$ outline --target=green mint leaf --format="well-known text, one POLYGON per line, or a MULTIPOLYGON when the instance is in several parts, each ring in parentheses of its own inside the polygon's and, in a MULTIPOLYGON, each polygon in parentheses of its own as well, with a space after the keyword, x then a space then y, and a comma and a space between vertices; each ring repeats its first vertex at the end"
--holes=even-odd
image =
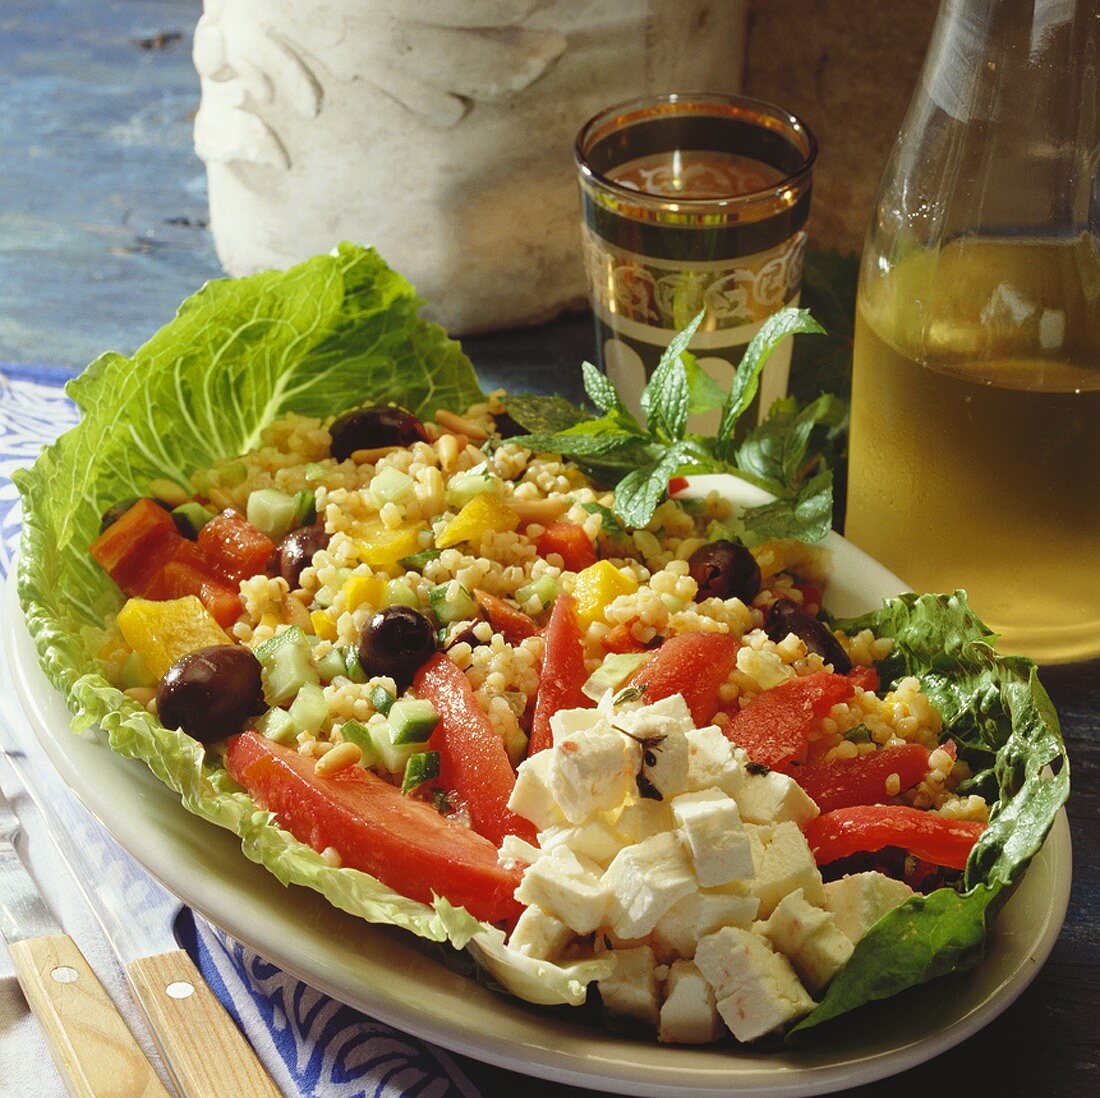
POLYGON ((785 308, 768 318, 746 348, 736 372, 729 395, 723 408, 716 437, 720 453, 724 454, 729 448, 737 421, 750 405, 758 390, 760 373, 775 348, 789 335, 797 333, 822 333, 823 329, 805 309, 785 308))
POLYGON ((701 466, 688 444, 680 443, 668 447, 658 459, 633 470, 620 481, 615 491, 615 512, 626 527, 637 529, 644 528, 649 522, 658 505, 666 494, 670 478, 684 471, 697 471, 701 466))
POLYGON ((681 355, 688 381, 689 399, 688 415, 696 415, 721 408, 726 400, 726 393, 714 380, 704 367, 699 364, 695 355, 685 350, 681 355))
POLYGON ((602 515, 602 532, 612 537, 624 536, 626 531, 612 510, 598 503, 590 502, 581 505, 588 513, 602 515))
POLYGON ((800 410, 792 397, 784 398, 774 404, 766 420, 752 430, 737 449, 734 463, 739 470, 788 490, 794 490, 801 478, 811 452, 810 441, 816 430, 822 428, 820 444, 813 449, 832 465, 836 440, 841 440, 847 425, 847 407, 843 401, 827 392, 800 410))
POLYGON ((689 411, 690 395, 687 371, 681 357, 702 322, 705 312, 701 310, 687 326, 675 335, 663 353, 641 397, 641 406, 651 432, 656 433, 669 443, 683 439, 689 411))
POLYGON ((754 544, 775 538, 794 538, 809 543, 821 540, 830 531, 832 514, 832 472, 826 469, 816 475, 802 485, 793 499, 783 498, 746 510, 741 517, 748 535, 747 540, 754 544))
POLYGON ((565 431, 554 434, 537 434, 516 436, 508 441, 531 451, 557 453, 570 457, 589 457, 611 454, 630 446, 636 446, 640 436, 609 426, 598 432, 576 432, 565 431))
POLYGON ((583 380, 586 393, 591 401, 600 411, 607 413, 617 410, 625 411, 625 408, 614 386, 606 375, 590 362, 584 361, 581 367, 583 380))
POLYGON ((593 415, 560 396, 528 395, 506 395, 503 400, 507 412, 519 425, 533 435, 551 435, 565 430, 585 421, 594 420, 593 415))

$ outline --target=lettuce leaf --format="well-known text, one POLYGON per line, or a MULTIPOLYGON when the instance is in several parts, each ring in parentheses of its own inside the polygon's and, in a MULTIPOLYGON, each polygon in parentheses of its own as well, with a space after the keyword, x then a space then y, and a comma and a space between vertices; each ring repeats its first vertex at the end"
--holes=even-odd
POLYGON ((972 851, 959 890, 941 888, 924 897, 915 897, 878 921, 860 942, 816 1009, 791 1030, 791 1037, 865 1004, 944 974, 969 970, 982 960, 988 927, 1041 846, 1069 792, 1069 764, 1056 713, 1031 660, 997 655, 991 646, 994 638, 968 606, 964 591, 948 595, 904 595, 887 601, 882 610, 834 624, 848 634, 866 628, 895 640, 893 651, 878 667, 885 684, 914 674, 943 716, 945 734, 954 737, 975 774, 969 788, 978 788, 993 804, 989 825, 972 851))
POLYGON ((210 766, 202 746, 180 732, 168 730, 97 672, 86 641, 122 603, 119 591, 86 553, 104 509, 121 498, 142 494, 150 480, 163 476, 185 485, 192 471, 254 447, 264 426, 287 411, 326 417, 369 400, 393 400, 426 417, 440 407, 462 408, 481 396, 471 363, 441 328, 418 319, 419 302, 411 285, 370 250, 343 243, 332 255, 318 256, 289 270, 209 283, 181 305, 177 315, 130 358, 109 352, 95 361, 67 389, 84 414, 79 425, 43 451, 33 467, 14 475, 23 499, 24 526, 18 580, 19 596, 47 678, 67 697, 77 730, 99 724, 117 753, 144 761, 192 813, 239 834, 246 856, 266 866, 281 882, 314 888, 343 910, 462 948, 482 925, 441 898, 430 906, 408 900, 364 873, 334 868, 275 824, 221 768, 210 766))

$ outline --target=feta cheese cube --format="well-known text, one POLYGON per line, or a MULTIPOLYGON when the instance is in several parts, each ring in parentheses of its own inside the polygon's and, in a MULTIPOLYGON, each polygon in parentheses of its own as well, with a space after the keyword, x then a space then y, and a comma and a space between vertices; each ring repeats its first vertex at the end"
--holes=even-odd
POLYGON ((515 898, 525 905, 537 905, 556 917, 577 934, 588 934, 602 925, 606 918, 608 894, 604 887, 600 867, 587 858, 580 858, 566 846, 562 845, 547 852, 525 871, 521 882, 515 892, 515 898))
POLYGON ((854 946, 837 925, 832 913, 807 904, 801 888, 780 900, 767 921, 756 924, 753 929, 768 938, 776 949, 787 956, 804 986, 814 994, 824 988, 851 956, 854 946))
POLYGON ((566 819, 573 824, 582 823, 596 812, 618 807, 633 790, 638 768, 638 747, 629 738, 605 726, 598 726, 572 734, 556 745, 552 752, 553 760, 549 775, 549 789, 566 819))
POLYGON ((615 966, 610 976, 596 983, 606 1010, 617 1017, 629 1019, 656 1027, 659 1017, 659 996, 655 957, 652 950, 647 947, 613 951, 601 955, 615 957, 615 966))
POLYGON ((662 915, 680 899, 697 889, 697 883, 687 854, 673 832, 664 832, 637 844, 625 847, 617 854, 604 874, 603 882, 609 899, 608 920, 610 927, 618 937, 628 939, 640 938, 650 933, 662 915))
POLYGON ((760 900, 759 918, 767 919, 783 897, 801 887, 806 900, 817 906, 823 906, 825 896, 821 876, 805 838, 795 823, 788 821, 773 825, 744 825, 749 838, 756 875, 750 886, 751 890, 760 900))
POLYGON ((909 886, 874 870, 845 876, 824 886, 825 899, 824 907, 834 915, 837 927, 854 943, 858 942, 879 919, 915 894, 909 886))
POLYGON ((666 1043, 705 1044, 718 1040, 722 1033, 722 1021, 717 1011, 713 990, 692 961, 678 960, 672 964, 664 985, 664 1001, 660 1009, 658 1040, 666 1043))
POLYGON ((742 825, 736 802, 718 788, 679 795, 670 804, 673 816, 680 828, 692 857, 698 882, 705 887, 721 885, 753 876, 755 871, 747 836, 742 825))
POLYGON ((746 776, 738 756, 743 754, 733 746, 722 730, 715 726, 709 726, 702 729, 685 732, 689 750, 689 763, 687 788, 692 791, 714 788, 718 788, 731 795, 736 795, 746 776))
POLYGON ((736 798, 742 819, 748 823, 765 824, 792 821, 801 829, 819 815, 820 810, 816 804, 794 779, 785 774, 771 770, 762 774, 746 774, 743 784, 736 794, 736 798))
POLYGON ((536 861, 542 852, 539 847, 532 845, 516 835, 505 835, 502 840, 499 852, 501 861, 505 863, 529 865, 536 861))
POLYGON ((640 742, 641 760, 641 772, 638 782, 639 789, 646 789, 666 800, 686 790, 688 777, 689 749, 685 734, 694 725, 681 695, 674 695, 635 711, 621 726, 640 742))
POLYGON ((572 932, 564 922, 535 905, 529 905, 521 914, 508 940, 509 947, 525 955, 541 959, 550 960, 557 958, 573 936, 572 932))
POLYGON ((589 708, 575 708, 577 709, 560 710, 550 716, 550 724, 554 745, 567 738, 577 732, 590 729, 600 725, 606 726, 606 722, 597 710, 589 708))
POLYGON ((614 830, 622 845, 638 843, 673 828, 674 821, 670 807, 666 802, 647 799, 639 799, 626 805, 614 820, 614 830))
POLYGON ((652 933, 653 942, 663 958, 690 958, 694 956, 700 939, 725 926, 750 927, 759 909, 759 901, 755 896, 728 891, 695 891, 680 899, 659 919, 652 933))
POLYGON ((574 827, 566 826, 554 827, 539 833, 539 846, 545 851, 563 843, 575 853, 589 858, 602 867, 606 867, 622 847, 623 842, 604 814, 598 814, 583 824, 574 827))
POLYGON ((677 731, 684 734, 694 729, 694 721, 686 703, 681 694, 674 694, 624 714, 615 721, 633 736, 643 737, 677 731))
POLYGON ((540 830, 564 823, 565 819, 550 789, 550 774, 554 760, 554 751, 544 750, 529 757, 519 765, 515 784, 508 801, 509 809, 532 822, 540 830))
POLYGON ((695 963, 715 993, 717 1010, 735 1037, 742 1042, 752 1041, 785 1025, 812 1010, 815 1004, 799 982, 787 958, 773 951, 766 940, 750 931, 732 927, 726 927, 702 939, 696 952, 695 963))

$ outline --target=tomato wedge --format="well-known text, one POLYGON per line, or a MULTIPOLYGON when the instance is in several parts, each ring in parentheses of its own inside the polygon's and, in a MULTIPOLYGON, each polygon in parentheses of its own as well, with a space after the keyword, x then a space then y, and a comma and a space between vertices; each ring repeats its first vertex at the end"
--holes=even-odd
POLYGON ((361 767, 351 767, 329 777, 317 777, 313 760, 250 731, 236 736, 230 741, 225 763, 232 777, 246 788, 260 806, 274 813, 281 826, 318 851, 330 846, 339 852, 343 865, 367 872, 406 897, 430 904, 433 892, 466 909, 477 919, 493 922, 515 918, 523 908, 512 896, 521 879, 519 873, 499 865, 497 850, 489 840, 443 816, 425 802, 403 796, 395 787, 361 767))
POLYGON ((856 758, 789 768, 788 773, 817 804, 823 813, 850 806, 889 803, 893 796, 886 791, 885 782, 890 775, 897 774, 900 780, 900 791, 910 789, 924 777, 929 768, 929 751, 917 743, 883 749, 856 758))
POLYGON ((526 613, 483 590, 475 589, 473 594, 479 606, 488 619, 494 631, 500 633, 509 644, 515 645, 538 633, 538 626, 526 613))
POLYGON ((555 599, 546 631, 544 654, 528 749, 529 756, 551 746, 553 741, 549 718, 561 709, 592 707, 593 703, 581 690, 587 678, 581 631, 577 616, 575 600, 570 595, 562 594, 555 599))
POLYGON ((276 549, 273 542, 235 510, 227 508, 204 525, 198 533, 197 544, 203 559, 210 570, 235 587, 241 580, 263 572, 276 549))
POLYGON ((726 732, 731 741, 743 748, 754 762, 780 770, 805 751, 815 721, 828 714, 832 706, 850 698, 854 692, 853 683, 845 676, 822 671, 807 676, 794 678, 763 692, 740 709, 732 708, 726 732))
POLYGON ((872 693, 877 693, 880 686, 880 679, 877 669, 873 666, 854 666, 847 676, 854 686, 872 693))
POLYGON ((739 642, 728 634, 714 633, 678 634, 666 640, 650 659, 631 678, 632 685, 647 685, 643 703, 649 704, 678 693, 683 696, 697 727, 703 727, 711 722, 719 708, 719 689, 727 680, 735 665, 739 642))
POLYGON ((577 524, 564 520, 559 520, 550 524, 536 540, 536 548, 539 555, 545 558, 554 552, 561 556, 565 570, 577 572, 595 563, 597 559, 594 545, 582 527, 577 524))
POLYGON ((91 543, 89 553, 127 596, 145 596, 163 566, 172 559, 180 545, 187 543, 179 533, 168 511, 150 499, 140 499, 91 543))
POLYGON ((442 653, 436 653, 415 674, 413 685, 417 695, 433 704, 441 719, 430 741, 431 749, 440 751, 440 785, 453 790, 468 809, 473 829, 498 847, 506 834, 514 834, 534 843, 536 832, 532 824, 508 809, 507 804, 515 783, 515 775, 501 739, 494 730, 487 715, 478 704, 467 676, 442 653))
POLYGON ((869 805, 843 808, 821 815, 807 825, 805 835, 818 866, 859 853, 873 852, 889 846, 903 848, 922 860, 953 869, 964 869, 971 850, 986 827, 985 823, 949 819, 935 813, 897 805, 869 805))

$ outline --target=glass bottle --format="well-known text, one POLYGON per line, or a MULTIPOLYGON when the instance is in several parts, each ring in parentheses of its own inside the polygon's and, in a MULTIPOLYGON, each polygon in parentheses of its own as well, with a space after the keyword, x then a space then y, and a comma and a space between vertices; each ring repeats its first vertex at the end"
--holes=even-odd
POLYGON ((847 535, 921 592, 967 588, 974 609, 1001 638, 998 648, 1049 663, 1100 657, 1100 0, 943 0, 920 80, 880 186, 862 257, 855 338, 847 535))

